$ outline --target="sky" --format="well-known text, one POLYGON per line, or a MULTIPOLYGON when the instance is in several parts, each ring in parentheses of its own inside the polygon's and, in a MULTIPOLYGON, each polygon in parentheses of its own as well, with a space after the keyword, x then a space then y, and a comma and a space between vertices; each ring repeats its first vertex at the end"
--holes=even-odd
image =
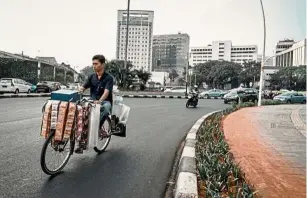
MULTIPOLYGON (((33 57, 40 56, 50 56, 55 57, 59 63, 64 62, 74 66, 79 70, 91 63, 92 56, 96 54, 104 54, 108 60, 115 58, 116 51, 117 9, 127 9, 127 0, 86 0, 48 0, 0 0, 0 50, 15 53, 22 53, 33 57)), ((263 43, 263 21, 260 0, 141 0, 131 0, 130 9, 135 10, 154 10, 154 21, 153 28, 154 34, 188 33, 190 37, 190 46, 206 46, 216 40, 231 40, 233 45, 258 45, 258 53, 262 55, 263 43)), ((306 38, 306 0, 263 0, 266 20, 267 33, 266 46, 266 55, 273 55, 273 49, 278 41, 287 38, 298 41, 306 38)))

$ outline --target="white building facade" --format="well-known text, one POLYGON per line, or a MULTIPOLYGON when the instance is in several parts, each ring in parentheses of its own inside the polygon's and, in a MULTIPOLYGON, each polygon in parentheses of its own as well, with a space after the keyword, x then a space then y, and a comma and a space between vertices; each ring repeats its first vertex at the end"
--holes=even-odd
POLYGON ((213 60, 221 60, 230 61, 241 64, 245 61, 257 61, 258 53, 258 47, 255 45, 233 46, 231 41, 213 41, 212 44, 205 47, 191 47, 190 56, 190 66, 194 66, 198 64, 207 62, 213 60))
MULTIPOLYGON (((153 11, 139 10, 130 10, 129 23, 128 51, 127 57, 129 61, 134 65, 133 69, 142 69, 151 73, 152 69, 152 45, 153 27, 154 13, 153 11)), ((127 12, 126 10, 118 10, 117 31, 116 54, 116 58, 120 60, 124 60, 125 58, 126 30, 127 12)))
POLYGON ((289 48, 278 53, 276 53, 275 62, 276 60, 276 66, 281 67, 294 66, 307 65, 307 54, 306 39, 305 39, 303 40, 302 40, 293 44, 292 47, 289 48))
POLYGON ((279 53, 283 51, 292 47, 295 42, 294 40, 286 39, 282 40, 281 40, 276 44, 275 53, 279 53))

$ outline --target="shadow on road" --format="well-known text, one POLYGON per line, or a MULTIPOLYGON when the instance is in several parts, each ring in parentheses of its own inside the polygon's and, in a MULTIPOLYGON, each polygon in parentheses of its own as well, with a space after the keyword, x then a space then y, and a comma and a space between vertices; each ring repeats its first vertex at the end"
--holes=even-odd
POLYGON ((113 185, 118 185, 120 182, 115 183, 111 181, 111 177, 115 178, 125 171, 126 167, 129 166, 129 156, 126 155, 126 151, 123 149, 119 149, 115 150, 110 150, 100 155, 86 156, 79 158, 71 158, 70 163, 69 161, 67 166, 74 162, 75 166, 71 167, 65 167, 64 171, 55 176, 51 176, 45 181, 41 190, 41 194, 45 196, 60 197, 94 197, 100 195, 107 194, 109 195, 114 193, 108 191, 108 186, 113 185))

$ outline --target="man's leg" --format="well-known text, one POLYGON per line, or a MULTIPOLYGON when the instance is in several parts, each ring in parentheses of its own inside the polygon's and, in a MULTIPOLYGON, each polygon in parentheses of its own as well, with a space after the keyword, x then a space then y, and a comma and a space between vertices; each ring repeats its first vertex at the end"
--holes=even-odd
POLYGON ((104 101, 101 103, 100 114, 100 129, 106 119, 111 113, 111 103, 108 101, 104 101))

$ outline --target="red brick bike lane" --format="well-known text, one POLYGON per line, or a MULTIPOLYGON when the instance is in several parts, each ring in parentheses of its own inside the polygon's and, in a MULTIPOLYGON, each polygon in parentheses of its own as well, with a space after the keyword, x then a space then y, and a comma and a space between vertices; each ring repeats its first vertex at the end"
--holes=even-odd
POLYGON ((294 105, 283 105, 281 106, 272 106, 244 108, 229 115, 223 120, 223 128, 226 139, 234 156, 235 160, 239 165, 244 173, 249 183, 252 184, 262 197, 306 197, 306 138, 296 128, 291 120, 291 114, 297 107, 294 105))

